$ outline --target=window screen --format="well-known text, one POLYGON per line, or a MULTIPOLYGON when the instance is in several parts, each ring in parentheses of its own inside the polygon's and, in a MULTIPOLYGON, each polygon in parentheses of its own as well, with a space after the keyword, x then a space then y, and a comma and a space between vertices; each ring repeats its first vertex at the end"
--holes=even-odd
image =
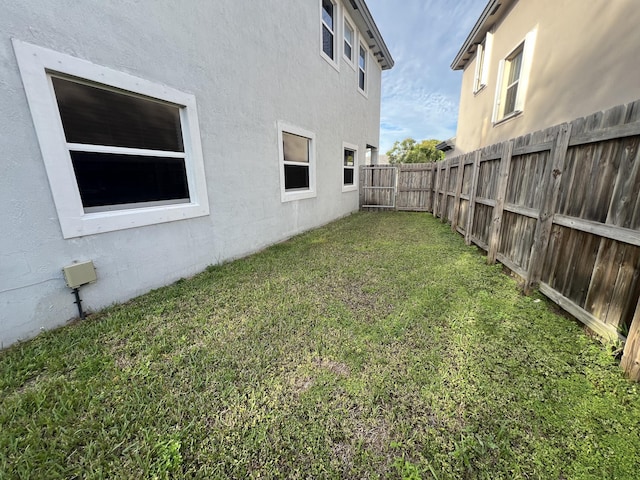
POLYGON ((103 209, 114 210, 113 206, 119 205, 123 208, 136 208, 152 202, 177 203, 189 202, 189 196, 179 106, 149 99, 145 97, 82 83, 68 79, 52 76, 52 81, 80 195, 84 209, 89 212, 103 209))

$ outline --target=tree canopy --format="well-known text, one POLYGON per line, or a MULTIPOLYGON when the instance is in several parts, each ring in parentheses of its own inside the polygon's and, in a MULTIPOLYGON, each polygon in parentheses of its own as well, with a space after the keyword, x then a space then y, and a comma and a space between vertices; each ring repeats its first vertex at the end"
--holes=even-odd
POLYGON ((393 147, 386 153, 391 164, 402 163, 420 163, 435 162, 444 159, 444 153, 435 148, 440 141, 435 139, 424 140, 419 143, 412 138, 407 138, 401 141, 395 141, 393 147))

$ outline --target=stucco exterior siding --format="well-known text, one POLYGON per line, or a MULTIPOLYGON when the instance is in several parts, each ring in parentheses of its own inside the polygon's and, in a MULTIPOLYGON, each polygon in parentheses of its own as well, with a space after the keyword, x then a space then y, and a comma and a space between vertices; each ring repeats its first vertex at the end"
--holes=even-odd
POLYGON ((53 2, 37 0, 24 4, 0 0, 0 84, 4 92, 0 99, 2 137, 0 235, 0 348, 60 325, 77 316, 70 289, 66 287, 60 268, 75 262, 93 260, 99 280, 81 289, 84 309, 94 311, 196 273, 213 264, 240 257, 353 212, 358 208, 358 191, 342 192, 342 146, 345 141, 358 146, 359 164, 364 163, 366 145, 379 145, 381 68, 369 52, 368 98, 357 92, 357 72, 340 57, 339 72, 320 57, 320 7, 317 0, 291 3, 221 0, 214 2, 177 2, 144 0, 136 2, 53 2), (40 146, 12 44, 13 38, 194 95, 196 102, 210 214, 194 218, 65 239, 62 233, 40 146), (277 121, 283 121, 314 132, 316 140, 316 197, 297 201, 281 202, 277 121))

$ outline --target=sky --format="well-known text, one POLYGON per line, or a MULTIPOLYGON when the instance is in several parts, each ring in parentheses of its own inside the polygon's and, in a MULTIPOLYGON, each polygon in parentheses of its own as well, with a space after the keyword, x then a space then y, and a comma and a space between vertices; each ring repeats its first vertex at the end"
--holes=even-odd
POLYGON ((382 72, 380 153, 384 154, 392 147, 394 141, 410 137, 419 141, 425 139, 445 140, 455 136, 462 72, 451 70, 450 65, 489 0, 365 0, 395 62, 394 68, 382 72))

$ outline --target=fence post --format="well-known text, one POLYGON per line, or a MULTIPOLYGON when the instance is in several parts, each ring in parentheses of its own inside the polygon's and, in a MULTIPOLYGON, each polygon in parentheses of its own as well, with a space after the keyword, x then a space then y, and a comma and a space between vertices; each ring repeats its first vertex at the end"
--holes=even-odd
POLYGON ((364 204, 364 198, 365 200, 364 191, 364 165, 360 165, 359 168, 359 209, 361 209, 364 204))
POLYGON ((494 264, 496 259, 501 229, 501 225, 507 188, 514 140, 505 142, 500 163, 499 177, 497 187, 496 203, 493 210, 493 217, 490 229, 488 243, 487 263, 494 264))
POLYGON ((440 207, 440 216, 441 222, 445 223, 448 219, 446 216, 446 212, 448 200, 448 187, 450 172, 450 160, 445 160, 446 165, 445 166, 446 170, 445 171, 444 179, 442 187, 443 189, 443 196, 442 201, 440 207))
POLYGON ((481 151, 480 149, 475 151, 473 164, 471 188, 469 195, 469 207, 467 217, 467 223, 465 229, 465 242, 467 246, 471 244, 472 231, 475 212, 475 201, 477 194, 477 185, 479 174, 481 151))
POLYGON ((458 174, 456 187, 455 192, 455 199, 453 217, 451 227, 452 231, 456 233, 458 223, 458 219, 460 208, 460 197, 462 189, 464 173, 465 155, 460 155, 460 159, 458 167, 458 174))
POLYGON ((432 213, 435 219, 437 217, 438 208, 439 200, 439 193, 438 193, 440 177, 440 170, 439 163, 441 162, 436 162, 435 167, 435 181, 433 185, 434 194, 433 199, 433 206, 432 213))
POLYGON ((621 363, 621 367, 629 379, 640 381, 640 299, 639 299, 627 338, 621 363))
POLYGON ((536 225, 524 290, 527 295, 540 282, 545 258, 549 244, 561 181, 563 171, 571 134, 571 124, 566 123, 561 125, 557 136, 553 143, 549 163, 545 169, 544 184, 542 188, 543 199, 536 225))

